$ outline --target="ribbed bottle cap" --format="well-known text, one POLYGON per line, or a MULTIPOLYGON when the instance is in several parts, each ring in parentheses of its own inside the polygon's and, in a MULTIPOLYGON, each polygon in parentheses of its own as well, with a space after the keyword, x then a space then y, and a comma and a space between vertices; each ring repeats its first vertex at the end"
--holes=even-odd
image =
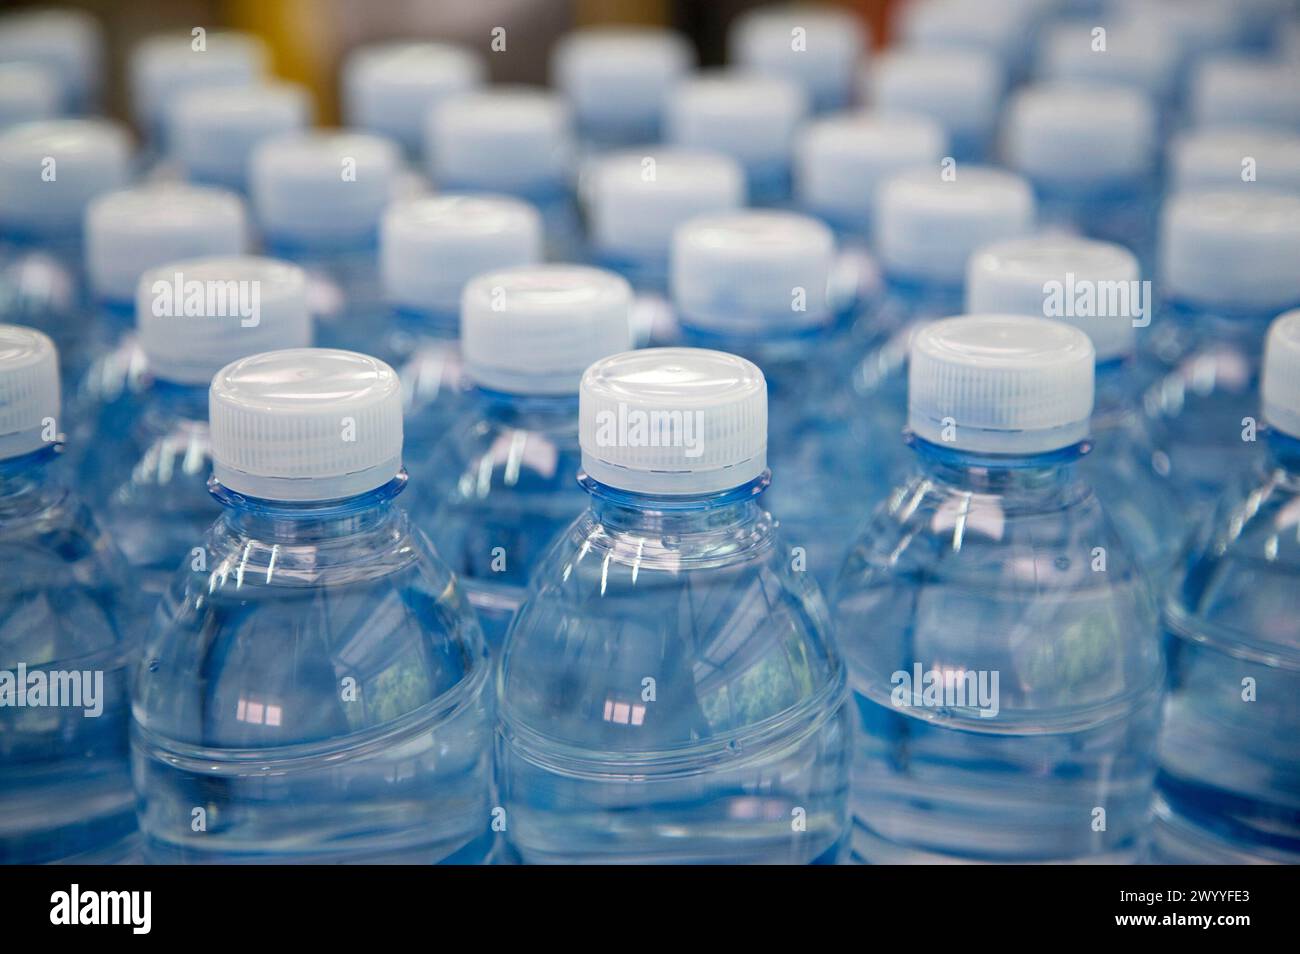
POLYGON ((966 165, 957 168, 955 179, 944 179, 938 169, 909 171, 893 176, 882 185, 877 197, 876 242, 884 268, 897 275, 956 284, 964 278, 967 261, 976 249, 991 242, 1026 235, 1033 226, 1035 207, 1032 191, 1026 181, 1017 175, 989 168, 966 165))
POLYGON ((8 459, 30 453, 47 445, 47 438, 58 431, 57 421, 60 410, 60 390, 57 352, 51 339, 37 330, 16 325, 0 324, 0 459, 8 459))
POLYGON ((1272 427, 1293 437, 1300 438, 1300 308, 1283 314, 1271 323, 1266 342, 1261 388, 1264 420, 1272 427))
POLYGON ((209 31, 200 38, 189 32, 166 33, 146 38, 131 50, 128 66, 128 78, 134 117, 141 127, 153 131, 161 131, 166 123, 168 104, 183 92, 202 87, 234 87, 251 85, 266 75, 269 59, 267 48, 261 39, 253 35, 231 31, 209 31))
POLYGON ((1277 312, 1300 301, 1300 197, 1258 189, 1240 189, 1232 191, 1184 192, 1167 199, 1161 219, 1161 283, 1164 295, 1198 305, 1277 312))
POLYGON ((97 195, 123 187, 130 177, 131 141, 125 129, 118 124, 100 120, 61 119, 22 124, 0 133, 0 228, 24 234, 49 235, 80 230, 87 203, 97 195))
POLYGON ((223 366, 245 355, 288 348, 306 348, 313 342, 305 273, 296 266, 273 259, 245 256, 231 256, 180 260, 144 273, 137 289, 137 331, 151 373, 156 377, 185 384, 207 384, 223 366))
POLYGON ((748 210, 697 218, 682 226, 674 237, 671 262, 671 294, 683 326, 739 334, 787 333, 827 322, 832 317, 828 289, 836 246, 830 229, 815 219, 789 212, 748 210))
POLYGON ((756 7, 734 19, 728 35, 729 61, 750 70, 784 78, 799 84, 817 110, 842 108, 852 100, 857 69, 867 50, 867 32, 861 20, 849 11, 829 6, 805 5, 756 7))
POLYGON ((865 226, 874 212, 877 187, 890 175, 912 167, 925 166, 937 169, 947 147, 946 134, 937 123, 923 115, 891 114, 864 112, 820 120, 807 126, 797 139, 795 153, 795 192, 804 207, 829 216, 860 219, 865 226))
POLYGON ((1098 47, 1100 37, 1093 33, 1101 26, 1086 19, 1056 24, 1047 31, 1039 46, 1036 68, 1039 76, 1045 80, 1072 83, 1113 85, 1139 90, 1159 102, 1174 94, 1178 73, 1178 44, 1167 32, 1148 22, 1112 22, 1105 26, 1105 48, 1098 47))
POLYGON ((20 61, 8 62, 0 60, 0 130, 18 123, 54 118, 61 111, 62 88, 57 75, 48 68, 37 63, 20 61))
POLYGON ((669 99, 666 124, 668 140, 680 146, 720 152, 734 157, 748 170, 768 164, 781 164, 789 161, 796 128, 808 112, 808 100, 802 90, 788 80, 752 73, 713 71, 679 83, 669 99))
POLYGON ((436 42, 391 42, 360 47, 348 55, 342 70, 343 113, 347 124, 393 139, 412 155, 422 151, 425 121, 430 111, 447 97, 475 88, 484 82, 486 71, 482 58, 472 50, 452 44, 436 42))
POLYGON ((1225 127, 1191 130, 1176 138, 1169 149, 1169 165, 1172 191, 1182 191, 1244 187, 1300 192, 1300 134, 1270 127, 1225 127))
POLYGON ((632 347, 631 288, 623 278, 605 270, 576 265, 548 264, 504 269, 480 275, 466 285, 462 300, 461 323, 462 350, 466 374, 482 387, 509 393, 532 394, 575 394, 583 370, 595 360, 632 347))
POLYGON ((692 69, 696 55, 687 40, 675 31, 645 27, 595 27, 570 32, 555 47, 550 67, 554 85, 564 94, 580 127, 595 131, 624 132, 627 137, 646 136, 646 142, 658 137, 665 99, 671 87, 692 69))
POLYGON ((741 357, 717 351, 686 348, 657 348, 627 352, 602 359, 588 368, 582 377, 579 402, 579 432, 583 469, 590 477, 606 485, 633 492, 679 495, 707 494, 738 487, 760 476, 766 469, 767 425, 766 381, 758 367, 741 357))
POLYGON ((583 187, 590 238, 594 247, 607 253, 633 255, 644 254, 667 255, 675 228, 695 216, 737 208, 745 204, 744 172, 735 160, 723 154, 654 147, 647 150, 615 153, 595 161, 583 187))
POLYGON ((431 174, 441 188, 511 192, 549 187, 565 180, 574 152, 571 114, 566 103, 557 95, 543 89, 524 86, 499 86, 449 97, 429 114, 426 142, 431 174))
POLYGON ((1151 308, 1139 283, 1139 266, 1133 254, 1120 245, 1065 235, 1048 235, 1004 241, 982 248, 971 257, 966 279, 966 312, 974 314, 1005 314, 1058 318, 1082 330, 1091 339, 1099 362, 1132 353, 1134 347, 1137 310, 1151 308))
POLYGON ((122 190, 98 197, 87 208, 85 229, 86 265, 94 297, 104 301, 130 302, 135 299, 138 283, 145 270, 176 260, 211 255, 232 255, 244 252, 248 244, 248 228, 243 203, 235 194, 220 189, 169 183, 122 190))
POLYGON ((359 240, 376 236, 381 218, 397 184, 400 160, 397 147, 389 140, 367 134, 340 132, 310 132, 277 137, 257 145, 252 156, 251 193, 257 220, 270 240, 316 245, 359 240))
POLYGON ((463 290, 468 281, 481 273, 509 267, 533 264, 541 260, 542 228, 540 216, 534 207, 522 200, 496 195, 452 194, 406 200, 393 204, 385 214, 381 231, 380 262, 385 294, 391 303, 409 309, 458 312, 463 290))
POLYGON ((97 105, 104 48, 103 32, 97 19, 91 14, 77 10, 48 8, 17 10, 0 15, 0 61, 27 61, 45 66, 56 78, 60 87, 59 101, 62 109, 79 112, 97 105))
POLYGON ((893 50, 876 57, 866 75, 868 82, 866 97, 878 111, 892 113, 918 113, 935 119, 951 137, 976 137, 988 134, 995 126, 1006 80, 1002 68, 990 54, 974 51, 893 50))
POLYGON ((1086 334, 1062 322, 1016 315, 972 315, 939 320, 922 326, 912 338, 909 366, 909 428, 920 438, 937 445, 984 453, 1032 454, 1052 451, 1077 443, 1087 437, 1093 402, 1095 352, 1086 334))
POLYGON ((274 82, 238 88, 202 88, 179 95, 171 107, 169 141, 173 154, 193 178, 242 190, 247 188, 251 154, 260 141, 303 130, 312 123, 313 107, 307 88, 294 84, 274 82))
POLYGON ((1144 93, 1118 87, 1046 84, 1027 87, 1015 94, 1007 108, 1002 131, 1002 151, 1008 165, 1038 183, 1053 185, 1089 185, 1133 179, 1149 174, 1154 166, 1156 138, 1156 114, 1144 93))
POLYGON ((376 358, 342 350, 303 348, 261 353, 242 358, 222 368, 212 380, 209 405, 214 477, 229 490, 253 497, 281 501, 319 501, 354 496, 384 485, 401 471, 403 413, 400 381, 391 367, 376 358))
POLYGON ((1232 57, 1211 59, 1198 64, 1191 85, 1191 112, 1194 123, 1201 126, 1254 124, 1280 127, 1300 132, 1300 63, 1232 57))

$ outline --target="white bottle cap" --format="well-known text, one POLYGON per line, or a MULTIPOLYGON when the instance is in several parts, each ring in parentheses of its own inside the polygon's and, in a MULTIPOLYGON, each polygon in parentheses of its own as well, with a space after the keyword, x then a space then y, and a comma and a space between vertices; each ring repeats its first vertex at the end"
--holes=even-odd
POLYGON ((597 250, 618 255, 667 255, 675 228, 695 216, 738 208, 745 203, 745 173, 734 159, 721 154, 650 146, 647 150, 615 153, 595 160, 582 188, 591 242, 597 250))
POLYGON ((828 288, 835 255, 835 241, 829 228, 815 219, 789 212, 747 210, 697 218, 682 226, 674 236, 671 264, 672 297, 683 326, 746 335, 786 333, 828 322, 832 317, 828 288))
POLYGON ((564 94, 580 127, 595 130, 625 130, 627 136, 645 136, 649 142, 658 136, 665 99, 671 87, 692 69, 696 55, 687 40, 675 31, 646 27, 595 27, 570 32, 558 42, 551 59, 550 69, 554 85, 564 94))
POLYGON ((86 265, 92 291, 97 300, 129 303, 135 300, 138 283, 145 270, 176 260, 212 255, 232 255, 244 252, 248 245, 248 228, 243 203, 235 194, 219 189, 170 183, 126 189, 98 197, 87 208, 85 230, 86 265))
POLYGON ((1124 0, 1123 4, 1115 3, 1115 12, 1121 15, 1120 22, 1135 22, 1171 36, 1178 47, 1180 62, 1184 66, 1192 64, 1203 55, 1230 50, 1240 42, 1242 21, 1236 8, 1241 4, 1225 3, 1220 0, 1124 0))
POLYGON ((900 8, 898 31, 904 45, 911 48, 938 50, 968 49, 987 53, 1008 64, 1022 56, 1026 37, 1032 36, 1040 17, 1053 0, 982 0, 978 3, 971 3, 966 0, 913 0, 900 8))
POLYGON ((486 70, 481 56, 468 48, 441 42, 390 42, 359 47, 348 55, 342 70, 343 115, 347 124, 393 139, 412 155, 419 153, 423 147, 424 125, 430 110, 447 97, 478 87, 484 82, 486 70))
POLYGON ((468 281, 483 272, 540 262, 542 253, 542 227, 540 215, 532 205, 514 198, 484 194, 447 195, 401 200, 386 211, 381 229, 380 260, 382 279, 387 300, 400 307, 423 311, 458 312, 463 290, 468 281))
POLYGON ((19 123, 55 118, 61 110, 62 89, 58 76, 48 68, 38 63, 21 61, 9 62, 0 60, 0 130, 19 123))
POLYGON ((1193 305, 1277 312, 1300 301, 1300 197, 1261 189, 1239 189, 1231 191, 1184 192, 1167 199, 1162 213, 1160 244, 1161 284, 1164 295, 1193 305))
POLYGON ((429 114, 426 143, 432 178, 442 188, 515 193, 550 188, 566 179, 574 152, 572 121, 568 106, 558 95, 538 87, 518 86, 498 86, 449 97, 429 114))
POLYGON ((817 109, 843 108, 852 100, 857 69, 867 50, 867 32, 861 19, 848 11, 829 6, 805 5, 783 5, 756 8, 742 14, 734 20, 728 35, 729 61, 743 68, 787 79, 799 85, 817 109))
POLYGON ((1292 437, 1300 438, 1300 308, 1283 314, 1271 323, 1266 342, 1261 387, 1264 420, 1272 427, 1292 437))
POLYGON ((579 436, 584 472, 599 483, 627 491, 671 495, 700 495, 739 487, 762 475, 766 468, 767 428, 766 380, 757 366, 741 357, 717 351, 687 348, 654 348, 616 354, 594 363, 582 377, 579 402, 579 436))
POLYGON ((962 282, 968 259, 977 248, 998 240, 1026 235, 1033 226, 1035 211, 1034 197, 1028 183, 1019 176, 991 168, 959 164, 955 179, 944 179, 938 169, 903 172, 888 179, 879 190, 875 225, 877 249, 886 270, 897 275, 948 283, 962 282))
POLYGON ((1250 187, 1300 193, 1300 134, 1272 127, 1223 127, 1189 131, 1177 137, 1171 145, 1169 158, 1171 191, 1182 191, 1250 187))
POLYGON ((1191 82, 1191 111, 1193 122, 1200 126, 1251 124, 1282 127, 1293 132, 1300 131, 1300 64, 1247 58, 1223 57, 1199 63, 1191 82))
POLYGON ((68 9, 39 8, 16 10, 0 15, 0 61, 28 61, 42 65, 56 77, 60 85, 60 107, 72 111, 79 111, 96 106, 104 56, 103 32, 97 19, 89 13, 68 9))
POLYGON ((749 172, 764 166, 786 164, 790 159, 795 131, 808 112, 807 97, 800 88, 787 80, 758 74, 727 71, 713 71, 682 82, 675 89, 669 100, 666 120, 668 141, 686 147, 720 152, 733 157, 749 172))
POLYGON ((922 50, 891 50, 877 57, 870 69, 864 72, 868 86, 865 97, 877 110, 890 113, 918 113, 934 119, 952 138, 985 136, 992 131, 996 123, 1006 80, 998 61, 988 54, 969 50, 932 51, 922 50))
POLYGON ((1123 21, 1108 23, 1103 27, 1086 19, 1057 24, 1050 28, 1039 45, 1036 72, 1044 80, 1070 83, 1114 85, 1138 90, 1158 101, 1167 100, 1175 91, 1178 76, 1179 48, 1173 37, 1152 23, 1141 21, 1123 21), (1099 37, 1093 32, 1100 28, 1105 30, 1105 49, 1098 49, 1099 37))
POLYGON ((209 412, 214 475, 223 486, 242 495, 278 501, 323 501, 355 496, 386 484, 400 473, 403 430, 401 385, 393 369, 377 358, 341 350, 305 348, 260 353, 239 359, 219 370, 211 382, 209 412))
POLYGON ((625 280, 610 271, 578 265, 548 264, 508 268, 480 275, 467 284, 462 297, 461 342, 465 373, 480 386, 493 390, 519 394, 556 395, 576 393, 583 370, 595 360, 632 347, 631 288, 625 280))
POLYGON ((97 195, 124 187, 130 176, 132 142, 125 129, 118 124, 100 120, 61 119, 22 124, 0 133, 0 229, 35 235, 49 235, 80 230, 87 203, 97 195))
POLYGON ((1012 97, 1004 117, 1001 148, 1008 165, 1036 182, 1048 185, 1089 186, 1144 177, 1153 171, 1157 130, 1155 112, 1144 93, 1119 87, 1044 84, 1024 88, 1012 97))
POLYGON ((244 355, 289 348, 306 348, 313 342, 305 273, 296 266, 273 259, 245 256, 186 259, 146 271, 138 284, 136 322, 139 340, 147 358, 149 371, 158 378, 184 384, 207 384, 222 367, 244 355))
POLYGON ((908 388, 909 428, 920 438, 934 444, 959 450, 998 454, 1038 454, 1073 445, 1087 437, 1093 402, 1095 353, 1087 335, 1063 322, 1016 315, 972 315, 938 320, 922 326, 911 339, 908 388))
POLYGON ((198 38, 190 32, 167 33, 148 37, 131 50, 128 66, 128 79, 134 118, 146 130, 162 130, 167 118, 168 105, 181 93, 201 87, 234 87, 251 85, 266 76, 269 59, 268 51, 263 41, 254 35, 239 32, 214 30, 198 38))
POLYGON ((398 148, 389 140, 367 134, 340 132, 308 132, 277 137, 257 145, 252 156, 251 194, 257 220, 269 240, 315 245, 352 242, 376 238, 381 217, 397 186, 400 163, 398 148))
POLYGON ((30 453, 49 445, 46 421, 54 421, 56 433, 60 406, 60 389, 57 352, 51 339, 37 330, 17 325, 0 324, 0 459, 9 459, 30 453))
POLYGON ((802 206, 837 220, 858 218, 865 226, 874 213, 877 187, 890 175, 915 166, 937 168, 947 149, 946 136, 942 128, 930 118, 919 114, 885 114, 874 111, 837 116, 812 123, 803 130, 797 139, 795 151, 795 191, 802 206))
POLYGON ((313 113, 312 101, 306 88, 295 84, 275 82, 252 85, 245 88, 200 88, 180 95, 170 109, 169 143, 175 156, 193 178, 242 190, 247 188, 251 153, 260 142, 278 135, 302 131, 311 124, 313 113))
POLYGON ((1130 354, 1134 349, 1136 311, 1152 307, 1139 283, 1139 264, 1131 252, 1119 245, 1066 235, 1052 235, 1006 240, 980 249, 970 259, 966 283, 966 312, 974 314, 1012 314, 1060 319, 1082 330, 1091 339, 1099 362, 1130 354))

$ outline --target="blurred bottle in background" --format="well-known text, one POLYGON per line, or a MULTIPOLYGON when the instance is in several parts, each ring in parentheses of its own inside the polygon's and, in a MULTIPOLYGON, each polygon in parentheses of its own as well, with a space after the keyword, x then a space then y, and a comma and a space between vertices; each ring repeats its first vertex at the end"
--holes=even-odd
POLYGON ((0 15, 0 63, 23 62, 39 66, 56 79, 59 87, 55 115, 84 115, 98 112, 103 104, 105 41, 102 27, 95 16, 73 9, 32 8, 12 10, 0 15))
POLYGON ((777 4, 753 8, 739 15, 731 22, 728 33, 728 61, 743 69, 780 77, 794 82, 803 89, 813 113, 827 113, 847 109, 854 102, 856 78, 870 46, 866 26, 853 12, 825 4, 777 4))

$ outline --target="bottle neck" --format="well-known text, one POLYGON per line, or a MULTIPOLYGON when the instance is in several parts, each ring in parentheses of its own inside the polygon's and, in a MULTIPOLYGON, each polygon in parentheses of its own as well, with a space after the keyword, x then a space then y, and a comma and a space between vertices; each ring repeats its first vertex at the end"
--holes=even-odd
POLYGON ((459 336, 459 316, 458 309, 431 308, 423 309, 405 306, 394 306, 392 311, 395 329, 415 336, 445 341, 456 341, 459 336))
POLYGON ((209 407, 209 386, 180 383, 156 378, 149 384, 148 398, 155 407, 167 416, 193 422, 207 422, 209 407))
POLYGON ((1300 438, 1271 428, 1267 433, 1266 445, 1269 463, 1273 469, 1285 472, 1285 479, 1288 485, 1300 492, 1300 438))
POLYGON ((32 452, 0 460, 0 522, 29 514, 43 506, 46 495, 41 492, 50 487, 53 472, 51 466, 59 458, 60 445, 48 445, 32 452))
POLYGON ((578 394, 546 395, 509 393, 476 385, 471 392, 480 418, 511 428, 555 435, 571 435, 576 445, 578 430, 578 394))
POLYGON ((1268 327, 1275 317, 1288 308, 1268 309, 1237 308, 1200 305, 1172 298, 1167 305, 1166 314, 1176 325, 1187 330, 1202 342, 1226 344, 1237 348, 1257 359, 1261 358, 1268 327))
POLYGON ((209 490, 225 509, 224 520, 235 533, 262 541, 290 545, 312 544, 367 533, 380 528, 401 513, 392 503, 405 487, 408 478, 403 470, 397 477, 380 487, 349 497, 324 501, 277 501, 245 496, 224 486, 214 477, 209 480, 209 490))
POLYGON ((1082 485, 1077 476, 1075 463, 1090 450, 1090 443, 1086 441, 1048 452, 1029 454, 988 454, 940 446, 909 433, 907 438, 918 457, 925 477, 958 493, 1011 497, 1030 503, 1048 503, 1078 496, 1082 485))
POLYGON ((709 494, 689 495, 668 495, 626 491, 599 482, 584 473, 578 479, 591 496, 591 510, 597 522, 608 531, 633 535, 661 537, 725 532, 762 518, 763 512, 758 499, 770 482, 770 474, 766 470, 762 475, 740 486, 709 494))

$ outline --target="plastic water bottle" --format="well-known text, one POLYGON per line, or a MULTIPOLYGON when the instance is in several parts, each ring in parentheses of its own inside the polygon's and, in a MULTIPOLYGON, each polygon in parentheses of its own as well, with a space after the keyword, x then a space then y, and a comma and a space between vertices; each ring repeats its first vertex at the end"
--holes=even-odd
POLYGON ((322 345, 369 350, 387 329, 388 317, 379 282, 377 243, 383 213, 398 189, 400 157, 397 147, 389 140, 367 134, 343 132, 312 132, 288 135, 263 142, 252 152, 252 206, 268 255, 295 262, 308 272, 318 340, 322 345))
POLYGON ((60 85, 59 114, 78 115, 95 112, 100 105, 104 54, 104 35, 98 20, 87 12, 68 9, 29 9, 10 10, 0 16, 0 62, 24 61, 42 66, 58 79, 60 85))
POLYGON ((550 71, 553 84, 564 95, 572 111, 578 135, 586 152, 658 142, 662 139, 664 102, 672 87, 694 68, 696 55, 687 38, 672 30, 650 27, 591 27, 570 32, 560 39, 551 56, 550 71))
POLYGON ((341 84, 343 115, 347 125, 390 139, 400 144, 409 159, 416 159, 423 150, 425 121, 429 113, 449 97, 482 86, 487 72, 482 57, 470 48, 442 42, 390 42, 363 46, 349 53, 343 64, 341 84))
POLYGON ((1265 189, 1300 194, 1300 135, 1274 127, 1232 126, 1190 130, 1174 139, 1169 148, 1167 190, 1171 193, 1184 191, 1221 190, 1232 188, 1265 189))
POLYGON ((0 130, 21 123, 55 118, 61 111, 62 88, 59 78, 47 68, 37 63, 19 61, 7 62, 0 60, 0 130))
POLYGON ((504 196, 478 195, 444 195, 397 201, 385 213, 381 228, 380 263, 384 295, 390 310, 387 331, 367 350, 396 368, 402 384, 405 411, 406 467, 422 488, 442 464, 429 458, 434 444, 442 438, 467 386, 462 369, 459 344, 460 302, 465 285, 473 277, 486 271, 539 262, 542 252, 542 224, 538 212, 526 202, 504 196))
POLYGON ((1035 187, 1040 224, 1048 228, 1058 228, 1126 246, 1144 263, 1152 260, 1158 197, 1155 169, 1157 135, 1155 110, 1145 95, 1134 90, 1102 86, 1064 85, 1034 85, 1022 89, 1010 99, 1003 123, 1001 150, 1009 168, 1025 176, 1035 187))
POLYGON ((936 121, 919 114, 892 114, 863 112, 817 120, 804 128, 795 144, 794 191, 798 208, 825 220, 841 238, 865 244, 872 234, 878 187, 892 175, 917 167, 938 169, 948 147, 946 134, 936 121))
POLYGON ((762 368, 768 392, 768 456, 775 476, 766 497, 790 548, 785 557, 798 572, 811 572, 820 582, 829 583, 841 563, 856 523, 861 520, 887 475, 875 467, 868 416, 853 403, 849 383, 856 301, 835 299, 830 290, 836 250, 831 230, 814 219, 788 212, 749 210, 697 218, 678 229, 673 249, 673 301, 685 343, 739 354, 762 368), (819 491, 809 492, 810 475, 817 475, 819 491))
POLYGON ((576 153, 572 115, 562 97, 537 86, 495 86, 487 89, 450 96, 427 116, 425 147, 429 174, 439 191, 503 193, 529 202, 543 214, 548 259, 572 259, 580 252, 580 233, 572 169, 576 153))
POLYGON ((864 99, 881 113, 914 113, 924 115, 936 121, 945 131, 952 157, 961 162, 981 162, 987 160, 992 152, 995 130, 1007 82, 1005 73, 995 58, 986 53, 973 50, 927 50, 897 49, 887 51, 874 59, 864 74, 864 99))
POLYGON ((1199 127, 1248 124, 1273 126, 1293 132, 1300 132, 1300 67, 1280 60, 1234 56, 1217 56, 1199 62, 1191 80, 1189 95, 1190 122, 1199 127))
POLYGON ((210 412, 214 492, 224 511, 200 541, 206 559, 183 564, 147 638, 133 686, 132 756, 141 827, 150 859, 174 862, 419 862, 480 860, 490 842, 490 712, 486 697, 488 659, 477 624, 451 576, 395 502, 406 481, 401 468, 402 414, 397 374, 378 360, 346 351, 299 349, 258 354, 228 365, 213 379, 210 412))
POLYGON ((58 861, 97 863, 126 860, 132 851, 135 824, 127 748, 129 709, 127 669, 130 646, 123 605, 126 581, 115 546, 93 519, 87 506, 64 485, 56 462, 60 406, 57 360, 51 340, 35 330, 0 324, 0 564, 0 740, 0 819, 0 863, 30 863, 58 861))
POLYGON ((1300 196, 1238 188, 1229 192, 1181 193, 1167 200, 1162 219, 1161 254, 1162 303, 1147 339, 1149 351, 1170 370, 1147 391, 1146 406, 1157 447, 1169 460, 1170 480, 1201 517, 1234 477, 1247 471, 1255 454, 1260 364, 1265 333, 1272 316, 1300 303, 1300 196))
POLYGON ((792 152, 796 131, 810 109, 805 92, 793 82, 772 76, 728 70, 702 72, 676 85, 666 109, 666 141, 681 148, 719 152, 734 158, 744 170, 749 202, 755 205, 779 205, 790 199, 792 152))
POLYGON ((738 208, 745 203, 744 173, 737 162, 723 154, 656 147, 643 150, 616 152, 594 161, 585 177, 583 196, 592 263, 623 275, 639 294, 632 309, 637 344, 677 344, 680 330, 666 297, 669 283, 669 259, 675 229, 694 217, 738 208))
POLYGON ((869 40, 863 19, 851 12, 827 5, 791 5, 758 7, 744 12, 733 21, 728 34, 729 61, 747 70, 777 76, 794 82, 803 88, 813 111, 823 113, 847 109, 853 102, 857 72, 868 51, 869 40))
POLYGON ((1156 610, 1146 578, 1075 465, 1086 442, 1092 402, 1094 353, 1086 335, 1062 322, 1016 316, 971 316, 934 322, 917 332, 910 363, 909 420, 919 471, 884 500, 848 558, 832 593, 832 606, 861 720, 853 773, 854 857, 869 862, 993 861, 998 862, 1131 861, 1137 856, 1148 819, 1162 673, 1156 610))
POLYGON ((104 121, 63 119, 23 124, 0 133, 0 320, 31 326, 50 336, 61 350, 64 379, 75 380, 76 362, 82 359, 79 346, 92 327, 92 313, 85 305, 87 293, 82 250, 82 224, 87 204, 97 195, 125 186, 131 174, 131 141, 124 127, 104 121))
POLYGON ((183 260, 146 272, 138 284, 135 344, 143 360, 139 378, 117 400, 101 409, 103 425, 85 453, 80 469, 102 503, 101 518, 126 558, 135 588, 145 597, 143 611, 149 614, 182 562, 202 558, 197 546, 221 509, 207 490, 212 460, 208 424, 208 386, 214 374, 234 359, 257 352, 312 344, 304 274, 295 266, 269 259, 233 257, 183 260))
POLYGON ((852 385, 862 400, 873 435, 870 445, 880 465, 897 477, 898 468, 910 465, 910 458, 898 437, 906 423, 907 366, 913 334, 928 321, 964 312, 966 266, 973 251, 993 242, 1026 235, 1033 229, 1035 205, 1031 187, 1021 177, 995 169, 957 165, 955 178, 946 178, 943 170, 915 170, 894 175, 880 189, 877 208, 875 252, 885 279, 876 306, 858 320, 868 347, 852 373, 852 385))
POLYGON ((172 152, 185 177, 194 183, 223 187, 247 196, 250 188, 251 154, 261 142, 283 135, 302 132, 312 124, 314 108, 306 87, 291 83, 269 82, 238 88, 201 88, 178 95, 168 108, 168 138, 172 152))
POLYGON ((524 597, 529 580, 556 537, 586 508, 586 495, 579 485, 578 386, 584 369, 598 359, 631 347, 631 288, 617 275, 589 267, 555 264, 512 268, 482 274, 466 285, 461 312, 465 373, 474 385, 462 408, 428 456, 430 499, 412 513, 462 584, 477 612, 490 649, 499 650, 509 624, 524 597))
POLYGON ((1268 426, 1268 452, 1259 469, 1222 499, 1213 517, 1201 527, 1165 603, 1171 676, 1160 741, 1153 845, 1155 861, 1170 863, 1294 863, 1300 858, 1296 795, 1300 773, 1300 707, 1300 597, 1296 585, 1300 559, 1294 516, 1300 509, 1300 311, 1278 317, 1269 332, 1262 383, 1263 417, 1268 426))
POLYGON ((499 673, 498 775, 510 847, 524 862, 834 862, 845 839, 850 727, 842 667, 815 583, 791 567, 759 496, 766 485, 764 382, 759 369, 737 356, 694 349, 648 349, 602 359, 585 372, 580 391, 580 436, 589 508, 556 542, 534 579, 534 590, 510 630, 499 673))
POLYGON ((166 139, 169 106, 184 93, 199 88, 234 88, 251 86, 267 77, 270 53, 262 39, 251 34, 220 30, 194 36, 188 31, 155 34, 137 43, 130 52, 127 67, 127 79, 133 117, 138 128, 143 130, 156 156, 166 155, 170 145, 166 139))
POLYGON ((1143 409, 1143 394, 1159 371, 1136 351, 1137 331, 1149 322, 1153 305, 1135 257, 1122 246, 1069 236, 1036 236, 988 245, 972 256, 968 268, 965 312, 973 314, 1007 314, 1055 318, 1081 329, 1092 342, 1096 356, 1094 406, 1091 421, 1090 452, 1078 463, 1078 471, 1093 489, 1152 583, 1162 583, 1172 570, 1189 528, 1184 509, 1166 478, 1165 461, 1155 448, 1143 409))
POLYGON ((1051 83, 1116 86, 1134 90, 1145 95, 1156 108, 1162 118, 1168 118, 1178 95, 1179 45, 1168 31, 1151 22, 1109 18, 1105 26, 1104 49, 1098 48, 1102 38, 1093 34, 1100 24, 1091 17, 1054 24, 1046 30, 1037 50, 1035 73, 1038 78, 1051 83))

